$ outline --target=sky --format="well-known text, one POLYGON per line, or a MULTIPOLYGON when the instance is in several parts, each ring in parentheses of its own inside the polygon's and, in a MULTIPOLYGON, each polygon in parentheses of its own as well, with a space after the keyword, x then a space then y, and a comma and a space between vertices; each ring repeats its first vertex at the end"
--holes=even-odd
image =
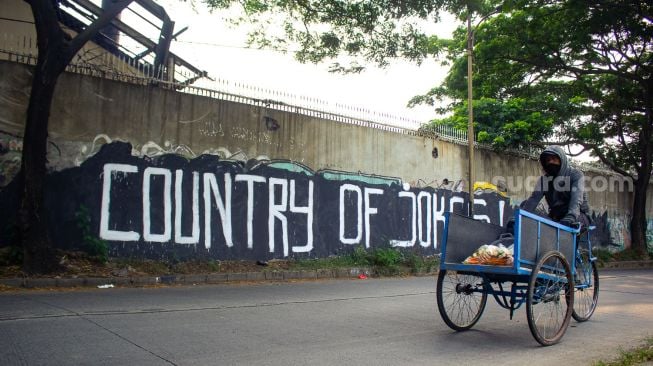
MULTIPOLYGON (((154 0, 162 6, 175 24, 174 33, 189 27, 171 43, 171 51, 196 67, 207 72, 212 80, 202 79, 192 85, 200 87, 263 99, 282 101, 286 103, 402 127, 414 129, 434 118, 439 117, 432 106, 417 106, 409 109, 406 104, 414 96, 423 94, 443 81, 448 69, 432 58, 419 65, 398 59, 383 69, 370 65, 361 73, 345 75, 328 72, 329 62, 318 64, 302 64, 295 60, 292 54, 285 54, 277 51, 248 48, 246 44, 247 29, 228 27, 224 12, 210 12, 200 0, 154 0)), ((128 24, 139 24, 138 31, 157 42, 160 30, 144 22, 136 13, 147 13, 133 3, 120 17, 128 24)), ((427 33, 436 35, 441 38, 450 38, 453 31, 461 25, 451 14, 443 14, 440 23, 424 23, 427 33)), ((580 161, 595 160, 586 153, 574 159, 580 161)), ((149 19, 153 23, 161 24, 160 20, 149 19)), ((579 151, 579 147, 572 147, 571 151, 579 151)))
MULTIPOLYGON (((302 64, 293 59, 293 55, 269 50, 248 49, 245 44, 246 30, 241 28, 232 29, 225 25, 219 12, 212 14, 199 2, 181 2, 177 0, 157 0, 165 9, 175 24, 175 33, 188 25, 188 30, 181 34, 171 45, 171 51, 208 73, 216 82, 203 81, 194 85, 212 88, 235 88, 235 83, 247 84, 253 87, 269 89, 281 93, 321 100, 309 102, 318 105, 324 104, 350 114, 353 110, 361 116, 366 115, 367 111, 399 117, 410 121, 400 121, 396 118, 387 118, 387 123, 412 128, 437 116, 432 106, 406 107, 407 103, 413 96, 423 94, 441 82, 448 70, 433 59, 427 60, 419 66, 398 59, 387 68, 380 69, 371 65, 360 74, 341 75, 328 72, 329 63, 313 64, 302 64)), ((450 37, 457 24, 453 21, 453 17, 445 17, 442 23, 426 25, 440 37, 450 37)))

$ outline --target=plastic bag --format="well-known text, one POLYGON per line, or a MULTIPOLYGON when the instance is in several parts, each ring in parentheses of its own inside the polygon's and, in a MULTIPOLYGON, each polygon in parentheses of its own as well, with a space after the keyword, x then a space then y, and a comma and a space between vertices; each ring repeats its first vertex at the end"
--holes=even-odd
POLYGON ((483 245, 477 249, 474 253, 463 261, 463 264, 473 264, 492 265, 505 266, 512 265, 514 260, 513 255, 512 246, 508 248, 503 245, 500 242, 498 245, 490 244, 483 245))

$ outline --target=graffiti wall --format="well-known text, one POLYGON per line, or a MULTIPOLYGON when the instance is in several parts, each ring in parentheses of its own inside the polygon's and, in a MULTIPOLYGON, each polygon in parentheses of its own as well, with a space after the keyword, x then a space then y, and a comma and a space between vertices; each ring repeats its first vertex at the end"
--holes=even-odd
MULTIPOLYGON (((215 155, 203 155, 191 160, 178 155, 162 155, 153 158, 134 156, 129 143, 113 142, 102 147, 100 151, 79 166, 52 173, 48 176, 46 201, 50 215, 52 237, 58 247, 72 249, 81 245, 81 232, 76 214, 87 211, 95 234, 109 244, 111 255, 123 257, 136 256, 150 258, 174 257, 180 259, 194 257, 209 257, 217 259, 264 259, 298 257, 322 257, 346 252, 359 245, 370 248, 389 245, 413 250, 422 254, 433 254, 439 252, 445 212, 467 213, 467 194, 444 189, 410 187, 396 178, 332 171, 313 171, 304 165, 287 161, 263 161, 253 164, 221 159, 215 155)), ((502 226, 512 214, 508 199, 492 193, 482 193, 474 198, 476 218, 502 226)))
POLYGON ((0 188, 6 186, 13 179, 20 169, 22 149, 22 139, 7 135, 8 134, 0 134, 0 188))

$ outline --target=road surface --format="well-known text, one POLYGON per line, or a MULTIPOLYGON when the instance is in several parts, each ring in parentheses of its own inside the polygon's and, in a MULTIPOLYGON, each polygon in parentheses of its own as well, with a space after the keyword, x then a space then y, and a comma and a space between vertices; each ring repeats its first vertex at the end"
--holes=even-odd
POLYGON ((591 320, 582 324, 573 321, 561 343, 550 347, 541 347, 530 334, 524 306, 512 318, 491 299, 479 323, 471 331, 456 333, 446 326, 437 312, 434 277, 425 277, 194 286, 184 287, 92 289, 68 291, 24 291, 0 294, 0 365, 375 365, 556 365, 590 365, 596 360, 617 357, 620 348, 628 348, 653 334, 653 270, 612 271, 602 271, 599 307, 591 320))

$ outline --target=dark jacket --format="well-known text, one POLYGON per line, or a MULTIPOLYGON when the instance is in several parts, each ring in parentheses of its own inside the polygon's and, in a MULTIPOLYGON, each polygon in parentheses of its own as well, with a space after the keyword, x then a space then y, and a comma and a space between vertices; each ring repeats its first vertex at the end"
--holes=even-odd
POLYGON ((534 212, 541 199, 544 197, 549 207, 549 217, 555 221, 579 222, 581 213, 589 216, 589 207, 586 193, 584 189, 584 174, 580 171, 570 166, 567 157, 562 148, 555 146, 550 146, 545 149, 540 156, 540 163, 544 165, 543 159, 546 153, 553 153, 559 157, 561 161, 560 170, 556 176, 545 174, 541 176, 535 186, 531 196, 519 206, 527 211, 534 212))

